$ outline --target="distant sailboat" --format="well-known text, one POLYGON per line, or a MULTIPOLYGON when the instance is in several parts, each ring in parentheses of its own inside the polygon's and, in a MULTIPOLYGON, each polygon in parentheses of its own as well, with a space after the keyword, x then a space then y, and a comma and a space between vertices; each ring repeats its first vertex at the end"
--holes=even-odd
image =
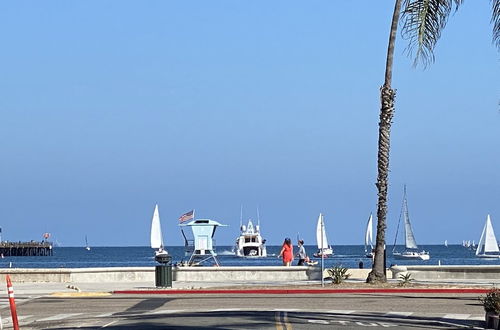
POLYGON ((444 246, 447 247, 448 247, 448 242, 446 239, 444 242, 444 246))
POLYGON ((85 241, 86 247, 84 248, 88 251, 92 250, 91 249, 88 243, 87 236, 86 234, 85 236, 85 241))
POLYGON ((476 256, 482 258, 500 258, 500 252, 496 237, 493 228, 489 214, 488 214, 476 251, 476 256))
MULTIPOLYGON (((406 185, 404 188, 403 204, 399 221, 401 220, 401 215, 404 219, 405 245, 405 251, 401 252, 395 252, 395 248, 397 239, 397 231, 394 245, 393 252, 393 256, 397 259, 414 259, 429 260, 431 255, 426 251, 422 251, 418 252, 418 248, 413 232, 410 221, 409 216, 406 194, 406 185)), ((398 230, 399 228, 399 222, 398 223, 398 230)))
POLYGON ((320 213, 319 217, 318 218, 316 230, 316 237, 318 249, 317 253, 313 254, 313 256, 318 257, 327 257, 333 255, 333 250, 329 244, 326 236, 326 232, 324 222, 324 216, 320 213))
POLYGON ((162 235, 158 206, 156 203, 155 207, 154 212, 152 219, 151 226, 151 248, 156 249, 155 254, 156 257, 166 255, 169 253, 164 249, 164 245, 162 235))
POLYGON ((366 229, 365 234, 365 244, 364 246, 365 256, 369 258, 373 258, 374 253, 373 250, 373 217, 371 212, 368 220, 366 229))

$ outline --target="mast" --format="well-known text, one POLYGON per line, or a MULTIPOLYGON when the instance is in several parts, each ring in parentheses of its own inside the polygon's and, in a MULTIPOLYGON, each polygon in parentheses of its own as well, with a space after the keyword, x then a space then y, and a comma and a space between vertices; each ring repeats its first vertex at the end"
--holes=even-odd
MULTIPOLYGON (((394 253, 396 249, 397 240, 402 216, 403 216, 404 208, 404 198, 403 200, 399 217, 397 227, 395 236, 394 241, 392 252, 394 253)), ((404 191, 406 192, 406 185, 404 191)))
POLYGON ((322 288, 324 285, 324 278, 323 274, 324 270, 324 252, 323 245, 324 229, 324 225, 323 216, 320 212, 321 224, 321 264, 321 280, 322 288))
POLYGON ((240 210, 240 229, 241 231, 242 224, 243 210, 243 206, 241 203, 240 210))

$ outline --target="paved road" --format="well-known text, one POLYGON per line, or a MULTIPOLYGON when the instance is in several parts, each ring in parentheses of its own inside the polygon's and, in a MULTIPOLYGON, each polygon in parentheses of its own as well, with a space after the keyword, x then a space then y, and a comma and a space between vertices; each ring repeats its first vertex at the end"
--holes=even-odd
MULTIPOLYGON (((368 327, 377 329, 397 327, 419 329, 440 328, 447 329, 465 326, 481 326, 484 313, 476 295, 466 294, 376 294, 288 295, 190 295, 181 296, 167 295, 113 295, 105 297, 80 297, 68 298, 51 296, 18 298, 18 312, 22 329, 208 329, 322 329, 340 328, 353 329, 368 327)), ((11 328, 8 307, 0 307, 5 330, 11 328)))

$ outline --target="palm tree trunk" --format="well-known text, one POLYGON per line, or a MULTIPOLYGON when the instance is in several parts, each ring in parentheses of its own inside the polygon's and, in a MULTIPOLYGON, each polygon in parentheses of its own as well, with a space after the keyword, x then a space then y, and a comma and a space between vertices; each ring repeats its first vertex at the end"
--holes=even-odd
POLYGON ((381 106, 379 126, 378 155, 378 175, 376 184, 378 191, 377 220, 377 229, 375 253, 372 269, 366 281, 369 283, 386 282, 385 268, 385 237, 387 206, 389 162, 390 140, 390 130, 394 112, 395 90, 391 88, 392 75, 393 57, 399 19, 401 4, 401 0, 396 0, 392 20, 387 55, 385 77, 384 85, 381 88, 381 106))

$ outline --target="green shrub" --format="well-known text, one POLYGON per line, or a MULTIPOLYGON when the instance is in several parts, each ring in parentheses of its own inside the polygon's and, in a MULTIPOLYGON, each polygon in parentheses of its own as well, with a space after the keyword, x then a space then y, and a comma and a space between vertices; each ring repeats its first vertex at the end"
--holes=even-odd
POLYGON ((403 287, 408 285, 415 279, 411 278, 412 274, 408 272, 405 274, 400 274, 399 279, 400 280, 399 285, 403 287))
POLYGON ((496 288, 492 288, 494 289, 489 290, 483 298, 483 296, 479 297, 479 299, 483 305, 485 312, 490 312, 496 314, 500 314, 500 289, 496 288))
POLYGON ((332 279, 332 283, 335 284, 339 284, 343 282, 349 278, 352 275, 347 273, 348 269, 344 267, 340 266, 337 265, 327 270, 329 274, 332 279))

